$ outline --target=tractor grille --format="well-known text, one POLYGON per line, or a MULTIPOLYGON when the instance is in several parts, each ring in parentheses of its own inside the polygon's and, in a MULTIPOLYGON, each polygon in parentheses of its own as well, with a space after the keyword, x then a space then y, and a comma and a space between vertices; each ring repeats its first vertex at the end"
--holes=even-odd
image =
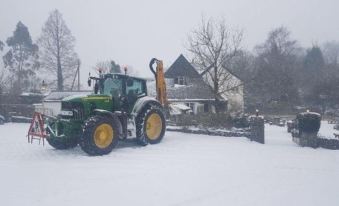
POLYGON ((66 119, 79 120, 83 120, 84 118, 85 113, 84 112, 84 107, 82 103, 74 102, 62 102, 61 106, 61 110, 66 111, 71 111, 73 112, 73 116, 71 116, 61 115, 62 118, 66 119))

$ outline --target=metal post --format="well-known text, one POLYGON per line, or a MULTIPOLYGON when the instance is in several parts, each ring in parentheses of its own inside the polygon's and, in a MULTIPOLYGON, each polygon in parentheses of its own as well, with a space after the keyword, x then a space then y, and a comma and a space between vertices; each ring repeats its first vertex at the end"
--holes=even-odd
POLYGON ((78 76, 78 91, 80 91, 80 65, 81 63, 79 58, 78 61, 78 69, 77 67, 78 72, 77 70, 78 76))

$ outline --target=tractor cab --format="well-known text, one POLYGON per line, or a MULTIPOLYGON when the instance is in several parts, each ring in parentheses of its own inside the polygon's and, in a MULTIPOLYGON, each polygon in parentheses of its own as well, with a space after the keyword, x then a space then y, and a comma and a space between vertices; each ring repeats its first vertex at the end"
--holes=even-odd
POLYGON ((147 96, 146 80, 141 78, 133 77, 121 74, 103 74, 98 78, 94 77, 90 77, 88 82, 90 87, 91 83, 91 80, 95 80, 94 91, 95 94, 105 95, 112 96, 113 106, 113 110, 116 111, 121 110, 130 111, 139 97, 147 96))

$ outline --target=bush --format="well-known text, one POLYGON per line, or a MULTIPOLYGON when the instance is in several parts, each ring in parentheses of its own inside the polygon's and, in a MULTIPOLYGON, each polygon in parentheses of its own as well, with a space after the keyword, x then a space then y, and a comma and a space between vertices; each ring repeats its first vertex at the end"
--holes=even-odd
POLYGON ((233 123, 234 127, 239 128, 245 128, 249 127, 249 124, 248 117, 244 115, 240 116, 238 116, 233 118, 233 123))
POLYGON ((304 113, 300 113, 297 115, 298 127, 301 133, 316 133, 319 131, 321 122, 321 116, 319 113, 311 112, 302 112, 304 113))
POLYGON ((318 142, 319 146, 327 149, 338 150, 339 150, 339 140, 335 139, 334 139, 318 138, 318 142))
POLYGON ((230 115, 221 113, 219 114, 208 113, 204 113, 204 114, 191 115, 187 114, 182 115, 171 118, 176 124, 178 126, 200 126, 204 127, 221 128, 231 128, 233 125, 233 121, 230 115))

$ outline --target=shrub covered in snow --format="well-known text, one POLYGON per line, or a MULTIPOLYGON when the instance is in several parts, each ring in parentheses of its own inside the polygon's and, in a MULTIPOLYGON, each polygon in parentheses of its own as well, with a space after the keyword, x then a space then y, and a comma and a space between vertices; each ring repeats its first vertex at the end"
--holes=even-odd
POLYGON ((319 113, 311 112, 302 112, 304 113, 300 113, 297 115, 298 127, 300 132, 305 133, 316 133, 319 131, 321 122, 321 116, 319 113))
POLYGON ((230 115, 221 113, 219 114, 208 113, 204 113, 204 114, 191 115, 187 114, 176 116, 173 120, 177 126, 198 126, 212 128, 231 128, 233 125, 233 120, 231 116, 230 115))

